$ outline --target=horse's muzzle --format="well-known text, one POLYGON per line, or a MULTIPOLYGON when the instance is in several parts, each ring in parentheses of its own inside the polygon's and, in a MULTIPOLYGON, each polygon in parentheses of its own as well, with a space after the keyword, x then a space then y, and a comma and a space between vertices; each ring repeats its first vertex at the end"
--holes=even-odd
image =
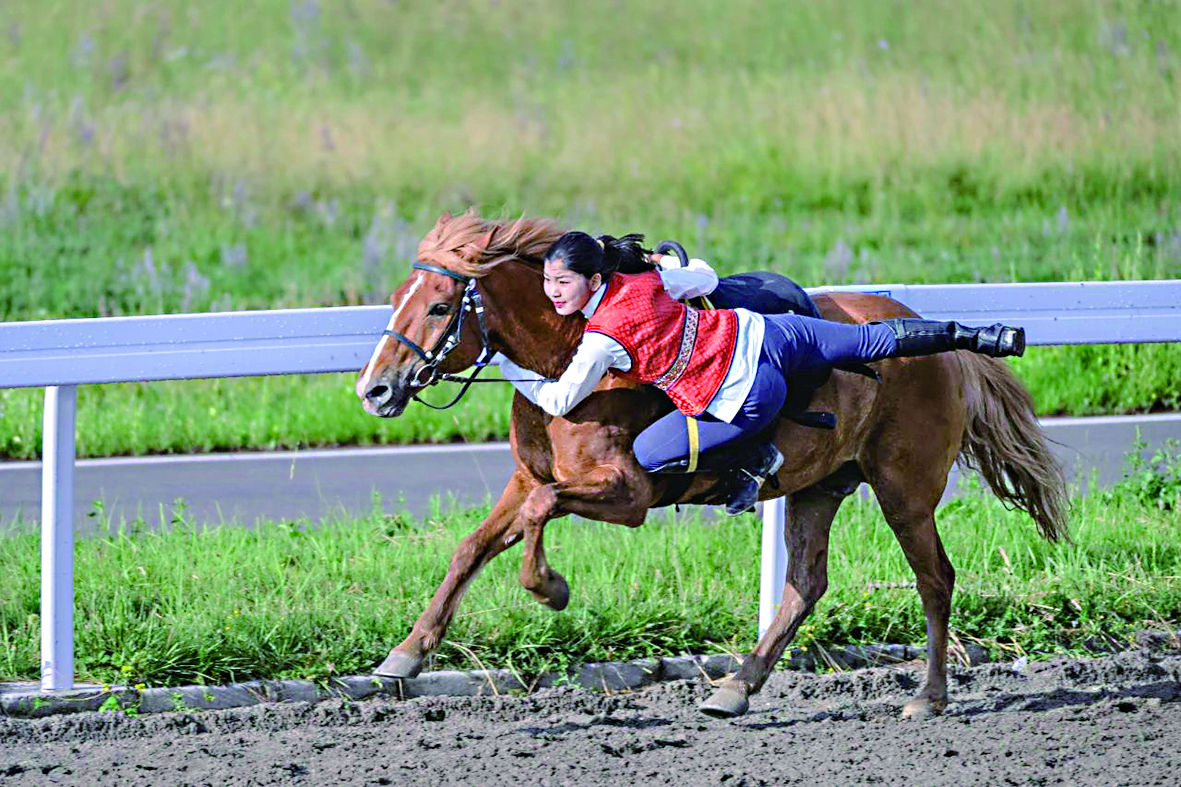
POLYGON ((393 383, 383 380, 374 380, 365 392, 363 407, 370 414, 385 418, 395 417, 400 415, 405 409, 412 395, 410 389, 402 383, 393 383))

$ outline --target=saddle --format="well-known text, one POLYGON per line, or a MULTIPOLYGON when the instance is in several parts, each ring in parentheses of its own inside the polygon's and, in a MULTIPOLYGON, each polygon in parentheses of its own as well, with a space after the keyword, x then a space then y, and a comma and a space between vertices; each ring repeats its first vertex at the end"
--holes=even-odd
MULTIPOLYGON (((742 308, 761 314, 794 314, 823 319, 813 300, 802 287, 787 277, 774 272, 758 271, 723 277, 708 298, 689 299, 689 305, 699 309, 727 309, 742 308)), ((793 374, 788 380, 787 396, 780 415, 804 426, 832 430, 837 424, 837 414, 825 411, 809 411, 808 408, 817 390, 831 378, 831 367, 793 374)), ((667 240, 660 243, 654 251, 658 254, 674 253, 683 268, 689 266, 689 257, 682 245, 675 241, 667 240)), ((859 374, 880 382, 879 374, 866 364, 848 364, 835 367, 840 370, 859 374)))
MULTIPOLYGON (((780 274, 769 272, 752 272, 738 274, 720 279, 719 285, 709 297, 709 306, 725 309, 742 308, 762 314, 797 314, 820 319, 821 315, 807 292, 795 282, 780 274)), ((801 425, 816 428, 835 429, 837 416, 832 412, 808 410, 815 393, 831 377, 831 369, 825 368, 794 374, 788 380, 787 396, 781 415, 801 425)), ((876 380, 878 376, 874 370, 862 364, 837 366, 841 370, 864 375, 876 380)))
MULTIPOLYGON (((760 271, 737 274, 722 278, 708 298, 689 299, 689 306, 701 309, 721 308, 726 309, 742 308, 762 314, 794 314, 823 319, 813 300, 802 287, 787 277, 773 272, 760 271)), ((832 430, 837 424, 837 414, 827 411, 812 411, 808 409, 817 390, 831 378, 831 367, 794 374, 788 378, 787 397, 779 415, 803 426, 832 430)), ((680 502, 705 504, 723 502, 728 494, 728 480, 723 478, 692 500, 680 500, 694 477, 690 474, 670 476, 666 491, 652 507, 662 507, 680 502)), ((656 249, 657 253, 675 253, 683 266, 688 266, 688 255, 679 243, 664 240, 656 249)), ((881 380, 876 371, 862 363, 837 366, 840 370, 861 374, 875 380, 881 380)), ((834 476, 848 485, 849 481, 839 474, 849 470, 843 466, 834 476)), ((858 476, 855 483, 860 481, 860 472, 855 463, 849 463, 858 476)), ((691 453, 696 450, 690 437, 691 453)))

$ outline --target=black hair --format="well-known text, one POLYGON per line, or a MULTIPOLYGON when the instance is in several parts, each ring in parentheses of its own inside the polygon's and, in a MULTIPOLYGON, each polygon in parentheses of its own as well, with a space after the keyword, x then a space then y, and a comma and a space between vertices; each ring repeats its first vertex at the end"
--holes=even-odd
POLYGON ((655 269, 656 265, 649 259, 650 251, 642 246, 644 236, 640 234, 628 234, 620 238, 607 235, 600 236, 596 239, 584 232, 574 231, 565 234, 550 247, 545 256, 545 262, 561 258, 569 269, 587 278, 591 278, 597 272, 606 283, 615 272, 636 273, 655 269))

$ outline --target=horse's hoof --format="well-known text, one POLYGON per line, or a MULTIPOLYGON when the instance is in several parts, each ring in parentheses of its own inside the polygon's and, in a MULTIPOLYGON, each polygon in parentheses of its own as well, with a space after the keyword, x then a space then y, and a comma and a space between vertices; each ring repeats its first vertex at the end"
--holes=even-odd
POLYGON ((392 650, 386 658, 374 671, 375 675, 384 677, 401 678, 414 678, 420 673, 424 658, 411 656, 392 650))
POLYGON ((555 573, 543 591, 530 591, 535 600, 555 611, 561 611, 566 608, 569 602, 570 594, 568 583, 559 575, 555 573))
POLYGON ((745 693, 732 688, 723 687, 717 690, 713 695, 698 706, 699 711, 714 718, 732 718, 745 714, 749 707, 749 702, 745 693))
POLYGON ((925 697, 917 697, 905 704, 900 718, 918 721, 924 720, 941 714, 947 705, 946 701, 938 701, 925 697))

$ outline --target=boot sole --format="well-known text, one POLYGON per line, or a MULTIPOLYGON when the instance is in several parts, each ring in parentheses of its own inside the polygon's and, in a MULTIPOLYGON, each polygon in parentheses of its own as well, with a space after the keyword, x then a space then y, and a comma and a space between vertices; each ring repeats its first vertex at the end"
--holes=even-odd
POLYGON ((1006 332, 1010 341, 1004 341, 997 343, 1003 346, 997 349, 1000 350, 995 357, 1020 357, 1024 355, 1026 344, 1026 339, 1025 330, 1022 326, 1011 329, 1011 333, 1006 332))

